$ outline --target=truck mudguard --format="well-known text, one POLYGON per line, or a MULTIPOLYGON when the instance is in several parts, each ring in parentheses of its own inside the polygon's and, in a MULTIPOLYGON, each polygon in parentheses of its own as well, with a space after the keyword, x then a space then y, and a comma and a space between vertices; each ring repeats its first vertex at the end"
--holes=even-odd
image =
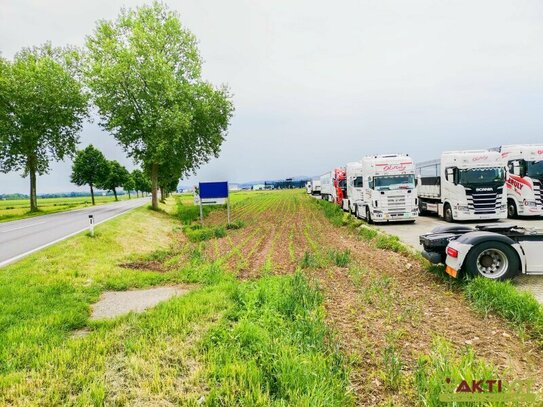
POLYGON ((496 241, 511 245, 514 245, 516 242, 509 237, 496 233, 481 231, 474 231, 462 235, 456 239, 457 242, 465 244, 473 245, 473 246, 483 242, 492 241, 496 241))

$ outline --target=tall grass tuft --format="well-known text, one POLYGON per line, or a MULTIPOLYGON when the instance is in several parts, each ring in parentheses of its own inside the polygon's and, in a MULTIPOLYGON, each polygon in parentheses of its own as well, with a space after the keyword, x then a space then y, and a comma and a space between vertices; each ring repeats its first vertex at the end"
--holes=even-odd
POLYGON ((288 276, 268 276, 256 281, 239 284, 233 295, 234 307, 220 324, 210 331, 202 345, 208 368, 209 394, 206 403, 213 405, 321 405, 341 406, 353 404, 348 391, 348 376, 343 359, 339 351, 331 345, 330 334, 324 322, 321 293, 307 281, 301 272, 288 276))
MULTIPOLYGON (((470 383, 474 380, 483 380, 499 379, 496 368, 482 360, 477 358, 472 348, 466 348, 458 354, 451 345, 450 343, 440 338, 435 338, 431 351, 426 355, 419 358, 417 364, 414 376, 416 389, 421 401, 421 404, 425 406, 436 406, 449 405, 440 400, 440 396, 444 394, 452 394, 461 381, 465 380, 470 383)), ((481 404, 461 403, 462 406, 477 405, 481 404)))
POLYGON ((490 279, 480 277, 468 281, 464 288, 465 295, 474 306, 485 313, 494 312, 518 326, 526 324, 535 331, 543 338, 543 308, 531 294, 520 291, 509 282, 494 281, 490 279))

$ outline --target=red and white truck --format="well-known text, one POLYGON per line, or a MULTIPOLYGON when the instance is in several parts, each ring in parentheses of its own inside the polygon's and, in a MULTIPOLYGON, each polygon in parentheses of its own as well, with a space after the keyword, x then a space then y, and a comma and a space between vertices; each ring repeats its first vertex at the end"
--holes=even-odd
POLYGON ((343 189, 345 185, 345 168, 339 167, 331 171, 324 174, 320 177, 321 193, 322 199, 324 199, 337 204, 342 205, 343 199, 344 194, 343 189))
POLYGON ((506 177, 507 203, 507 209, 508 217, 513 218, 520 216, 543 216, 542 186, 543 182, 543 145, 533 145, 505 145, 492 149, 500 153, 507 170, 506 177))

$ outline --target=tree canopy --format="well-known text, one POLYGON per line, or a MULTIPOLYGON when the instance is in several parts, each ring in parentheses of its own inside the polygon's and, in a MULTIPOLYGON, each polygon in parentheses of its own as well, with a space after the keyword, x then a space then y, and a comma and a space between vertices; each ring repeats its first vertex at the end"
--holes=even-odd
POLYGON ((112 160, 107 162, 108 170, 107 176, 97 185, 99 188, 107 190, 112 191, 115 197, 115 200, 118 200, 116 188, 121 187, 124 185, 130 175, 127 169, 123 166, 116 160, 112 160))
POLYGON ((17 53, 12 61, 0 59, 0 172, 22 171, 24 176, 30 176, 30 203, 31 211, 37 210, 36 187, 36 175, 42 175, 48 172, 51 161, 61 160, 75 153, 83 120, 87 115, 88 96, 86 95, 73 67, 79 56, 74 50, 62 50, 46 44, 40 47, 27 48, 17 53))
POLYGON ((80 186, 85 185, 89 185, 91 193, 92 203, 95 206, 94 187, 105 181, 109 173, 108 162, 102 152, 90 145, 85 148, 85 149, 78 151, 74 160, 72 168, 71 181, 75 184, 80 186))
POLYGON ((87 39, 87 51, 86 75, 88 86, 92 89, 103 127, 114 135, 130 156, 150 169, 154 209, 158 207, 157 192, 160 168, 164 166, 172 167, 170 172, 177 174, 177 178, 194 170, 214 156, 218 155, 234 108, 226 87, 216 88, 201 78, 201 61, 194 36, 181 25, 178 15, 156 1, 150 6, 141 7, 134 10, 123 10, 116 21, 100 21, 92 36, 87 39))

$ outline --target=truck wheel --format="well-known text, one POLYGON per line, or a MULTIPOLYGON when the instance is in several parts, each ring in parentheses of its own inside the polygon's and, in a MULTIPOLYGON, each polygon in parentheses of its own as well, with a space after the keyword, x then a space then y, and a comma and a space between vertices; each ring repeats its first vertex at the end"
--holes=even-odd
POLYGON ((518 217, 518 213, 515 201, 509 198, 507 206, 508 212, 508 217, 511 218, 516 218, 518 217))
POLYGON ((368 207, 366 207, 366 222, 369 224, 373 224, 373 221, 371 217, 371 213, 368 207))
POLYGON ((454 219, 451 206, 447 203, 444 207, 444 218, 446 222, 454 222, 454 219))
POLYGON ((520 262, 517 254, 513 248, 505 243, 494 241, 489 241, 478 244, 472 248, 466 257, 464 264, 466 272, 472 276, 481 276, 487 278, 498 280, 505 280, 514 278, 520 272, 520 262))

